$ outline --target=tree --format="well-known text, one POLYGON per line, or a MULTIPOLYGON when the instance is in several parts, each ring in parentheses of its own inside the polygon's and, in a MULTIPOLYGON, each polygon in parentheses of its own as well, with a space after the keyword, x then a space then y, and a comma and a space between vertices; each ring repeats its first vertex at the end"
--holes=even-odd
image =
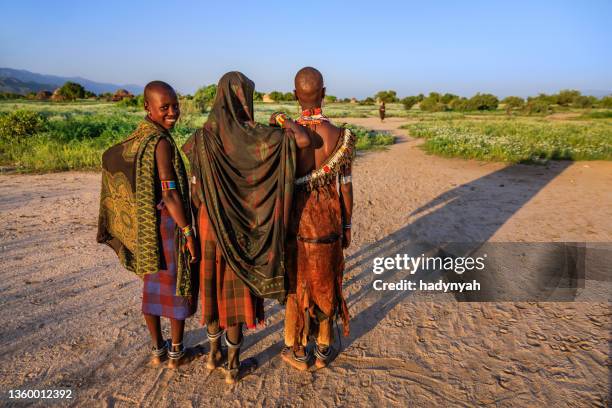
POLYGON ((529 98, 524 110, 529 114, 538 113, 549 113, 550 106, 546 98, 532 98, 530 101, 529 98))
POLYGON ((402 99, 401 102, 404 106, 405 110, 410 110, 415 104, 419 102, 419 100, 418 96, 409 96, 402 99))
POLYGON ((362 105, 374 105, 375 103, 375 102, 374 98, 370 97, 368 97, 363 100, 359 101, 359 104, 362 105))
POLYGON ((548 105, 556 104, 557 102, 557 96, 555 95, 548 95, 544 93, 541 93, 537 95, 539 96, 533 97, 528 97, 527 100, 528 103, 532 101, 540 101, 545 103, 548 105))
POLYGON ((491 94, 483 93, 478 93, 473 96, 469 100, 471 110, 494 110, 498 108, 499 101, 497 97, 491 94))
POLYGON ((445 93, 442 97, 441 95, 440 102, 441 102, 448 105, 452 100, 459 98, 458 96, 450 93, 445 93))
POLYGON ((83 86, 79 84, 74 82, 68 81, 58 90, 58 95, 63 98, 61 99, 73 101, 76 99, 81 99, 85 97, 85 90, 83 86))
POLYGON ((421 110, 425 111, 434 112, 438 112, 447 110, 447 106, 441 102, 441 95, 436 92, 430 92, 429 96, 425 98, 420 102, 419 106, 421 110))
POLYGON ((283 100, 286 101, 294 101, 295 99, 295 97, 293 93, 291 92, 286 92, 283 96, 283 100))
POLYGON ((206 112, 207 108, 211 106, 213 102, 217 91, 217 87, 216 83, 211 85, 205 86, 198 89, 193 96, 193 100, 195 105, 202 113, 206 112))
POLYGON ((256 91, 254 91, 254 93, 253 97, 254 101, 262 101, 264 93, 256 91))
POLYGON ((450 105, 449 103, 449 108, 454 111, 467 111, 471 109, 470 103, 468 99, 464 97, 458 97, 458 98, 451 100, 450 105))
POLYGON ((284 94, 281 92, 277 91, 273 91, 268 94, 270 98, 271 99, 276 102, 278 102, 283 101, 284 97, 284 94))
POLYGON ((601 98, 600 102, 599 100, 599 105, 603 108, 612 108, 612 95, 608 95, 601 98))
POLYGON ((574 98, 572 102, 572 106, 578 108, 591 108, 597 103, 597 99, 592 96, 588 96, 580 95, 575 98, 574 98))
POLYGON ((385 91, 379 91, 374 97, 374 99, 379 100, 380 100, 386 103, 390 103, 397 102, 398 100, 396 91, 392 90, 389 90, 385 91))
POLYGON ((324 99, 326 103, 332 103, 337 101, 337 97, 332 95, 326 95, 324 99))
POLYGON ((513 109, 519 109, 524 107, 525 102, 523 98, 515 96, 509 96, 505 98, 501 102, 505 104, 506 111, 509 115, 511 111, 513 109))
POLYGON ((561 106, 568 106, 573 103, 577 98, 581 96, 581 92, 576 90, 571 90, 567 89, 565 90, 561 90, 556 96, 556 103, 561 106))

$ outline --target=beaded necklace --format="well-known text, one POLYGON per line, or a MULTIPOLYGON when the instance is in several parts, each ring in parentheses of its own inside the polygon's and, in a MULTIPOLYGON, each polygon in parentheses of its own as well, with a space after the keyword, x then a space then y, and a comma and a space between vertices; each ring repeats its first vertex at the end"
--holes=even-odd
POLYGON ((329 122, 329 118, 322 113, 322 108, 318 108, 306 109, 302 110, 301 115, 297 120, 300 125, 307 126, 318 125, 324 122, 329 122))

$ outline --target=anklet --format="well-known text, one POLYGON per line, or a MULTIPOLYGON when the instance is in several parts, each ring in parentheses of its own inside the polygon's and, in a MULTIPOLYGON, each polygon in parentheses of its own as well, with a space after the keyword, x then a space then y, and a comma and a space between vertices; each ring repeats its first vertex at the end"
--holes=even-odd
POLYGON ((172 343, 172 348, 168 349, 168 354, 169 358, 175 360, 179 359, 184 355, 184 351, 183 342, 176 344, 172 343), (180 346, 178 351, 174 351, 174 346, 180 346))
POLYGON ((220 330, 216 333, 214 334, 210 334, 207 329, 207 336, 209 340, 215 340, 222 336, 224 334, 224 330, 220 330))
POLYGON ((166 342, 165 340, 160 348, 157 348, 153 347, 151 353, 156 357, 161 357, 165 355, 167 353, 168 349, 169 342, 166 339, 166 342))

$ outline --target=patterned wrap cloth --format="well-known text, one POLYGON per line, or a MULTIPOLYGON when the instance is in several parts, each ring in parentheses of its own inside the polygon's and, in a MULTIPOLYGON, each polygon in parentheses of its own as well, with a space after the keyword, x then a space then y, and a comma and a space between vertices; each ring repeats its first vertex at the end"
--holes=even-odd
MULTIPOLYGON (((155 149, 160 139, 165 138, 170 142, 173 153, 173 167, 178 191, 186 214, 191 214, 190 207, 188 181, 184 165, 179 151, 170 134, 164 129, 146 118, 141 122, 135 131, 124 141, 111 147, 104 152, 102 159, 102 182, 98 225, 97 242, 107 244, 115 251, 124 267, 142 277, 148 274, 156 273, 162 269, 162 245, 159 228, 160 220, 156 206, 160 197, 160 188, 155 159, 155 149)), ((176 264, 176 296, 192 296, 191 267, 185 247, 186 241, 176 225, 173 236, 176 264)))

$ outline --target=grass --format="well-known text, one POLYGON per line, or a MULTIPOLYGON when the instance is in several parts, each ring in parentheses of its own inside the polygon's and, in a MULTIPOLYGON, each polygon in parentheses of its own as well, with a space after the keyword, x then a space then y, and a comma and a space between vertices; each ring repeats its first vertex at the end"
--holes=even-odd
POLYGON ((510 118, 493 118, 489 120, 427 120, 403 126, 409 130, 411 136, 425 138, 424 150, 431 153, 449 157, 518 163, 541 163, 550 160, 612 160, 612 121, 594 121, 586 122, 552 121, 541 118, 510 117, 510 118))
POLYGON ((599 111, 593 111, 585 113, 584 113, 576 118, 577 119, 612 119, 612 110, 603 110, 599 111))
MULTIPOLYGON (((144 115, 142 109, 118 107, 111 103, 88 101, 72 103, 57 103, 30 101, 0 101, 0 115, 20 110, 35 111, 45 118, 45 128, 37 133, 18 138, 14 137, 0 138, 0 166, 22 172, 42 172, 72 170, 98 170, 101 165, 101 155, 108 147, 123 140, 137 125, 144 115)), ((207 116, 197 111, 189 101, 182 104, 182 114, 181 119, 173 131, 173 135, 180 147, 194 131, 203 124, 207 116)), ((393 143, 393 137, 357 127, 351 127, 357 135, 357 148, 361 150, 376 149, 393 143)), ((256 103, 256 120, 266 124, 271 113, 277 111, 284 111, 294 115, 297 111, 295 103, 270 104, 256 103)), ((332 117, 352 116, 350 108, 355 108, 355 115, 365 115, 377 107, 349 104, 334 104, 324 111, 332 117)))

